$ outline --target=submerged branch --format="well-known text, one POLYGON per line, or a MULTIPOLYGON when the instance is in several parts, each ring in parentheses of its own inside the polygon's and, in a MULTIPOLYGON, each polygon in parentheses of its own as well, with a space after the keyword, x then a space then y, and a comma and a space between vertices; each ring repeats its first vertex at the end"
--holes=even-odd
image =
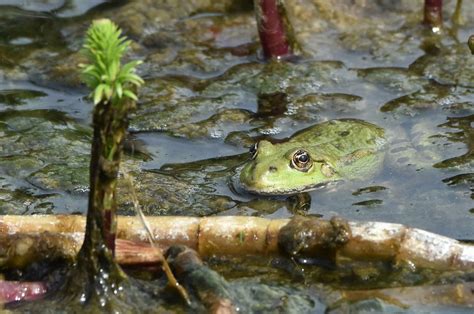
MULTIPOLYGON (((147 217, 156 242, 163 249, 173 245, 185 245, 197 251, 202 258, 217 255, 223 256, 250 255, 274 255, 281 254, 299 257, 308 257, 329 258, 336 263, 348 259, 362 261, 408 262, 414 266, 442 270, 469 270, 474 268, 474 247, 446 237, 425 231, 397 224, 378 222, 347 222, 341 219, 324 220, 297 216, 291 220, 283 219, 274 220, 252 217, 229 216, 196 218, 190 217, 147 217)), ((85 219, 79 216, 0 216, 0 231, 4 239, 9 235, 48 233, 61 233, 63 237, 78 238, 84 229, 85 219)), ((147 236, 140 221, 134 217, 118 217, 117 238, 133 241, 147 242, 147 236)), ((4 242, 4 264, 13 259, 6 254, 10 252, 4 242)), ((58 246, 62 241, 56 241, 58 246)), ((64 252, 71 252, 69 248, 64 252)))
POLYGON ((204 305, 210 313, 223 313, 229 314, 236 313, 232 298, 229 292, 229 285, 226 280, 214 271, 205 266, 196 251, 190 249, 184 246, 172 246, 167 252, 167 257, 174 271, 182 282, 186 283, 190 290, 195 291, 198 298, 204 305))

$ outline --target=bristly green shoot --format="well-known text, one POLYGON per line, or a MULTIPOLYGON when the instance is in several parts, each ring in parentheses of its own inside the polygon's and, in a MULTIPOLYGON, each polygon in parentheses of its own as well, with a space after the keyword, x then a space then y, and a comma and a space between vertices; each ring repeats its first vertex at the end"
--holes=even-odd
POLYGON ((137 88, 144 83, 143 79, 138 76, 135 72, 135 67, 141 63, 141 61, 132 61, 122 66, 120 59, 129 47, 130 43, 125 37, 121 37, 121 31, 116 24, 107 19, 94 20, 88 31, 83 48, 83 54, 87 57, 89 64, 83 65, 82 76, 83 81, 93 90, 91 94, 95 106, 101 102, 110 102, 117 106, 124 97, 137 101, 137 95, 130 89, 134 84, 137 88))

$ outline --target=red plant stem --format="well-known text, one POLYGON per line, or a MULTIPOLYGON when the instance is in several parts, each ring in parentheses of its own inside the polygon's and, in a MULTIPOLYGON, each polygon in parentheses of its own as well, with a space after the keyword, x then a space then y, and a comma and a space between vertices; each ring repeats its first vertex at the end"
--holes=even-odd
POLYGON ((257 0, 255 1, 257 16, 257 20, 260 40, 265 58, 278 58, 291 55, 292 51, 288 38, 287 30, 285 28, 285 24, 277 3, 278 0, 257 0))
POLYGON ((424 11, 424 19, 423 23, 431 27, 438 27, 442 26, 443 22, 442 13, 442 0, 425 0, 424 11))

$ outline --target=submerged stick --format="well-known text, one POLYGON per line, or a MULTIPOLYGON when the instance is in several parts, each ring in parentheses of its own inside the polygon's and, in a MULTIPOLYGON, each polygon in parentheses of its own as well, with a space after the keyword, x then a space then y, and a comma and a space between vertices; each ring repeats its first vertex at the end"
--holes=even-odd
MULTIPOLYGON (((185 245, 197 251, 202 258, 217 255, 223 256, 262 255, 276 255, 281 254, 301 257, 308 256, 334 259, 335 263, 346 258, 358 261, 369 261, 408 262, 417 267, 423 267, 440 270, 472 270, 474 266, 474 246, 419 229, 411 228, 398 224, 378 222, 346 222, 340 218, 329 221, 320 219, 297 216, 291 220, 283 219, 274 220, 255 217, 232 216, 222 217, 146 217, 156 242, 160 247, 165 248, 174 245, 185 245)), ((0 240, 8 235, 32 234, 46 232, 53 233, 61 233, 65 236, 76 237, 84 230, 85 219, 80 216, 0 216, 0 234, 4 235, 0 240)), ((117 238, 134 241, 147 242, 147 236, 140 221, 134 217, 118 217, 117 238)), ((4 261, 8 261, 10 257, 6 256, 7 244, 0 242, 0 247, 4 247, 4 261)))
POLYGON ((172 266, 174 271, 181 281, 191 288, 210 313, 234 314, 236 311, 229 290, 229 285, 227 281, 216 272, 205 266, 196 251, 190 249, 184 246, 172 246, 167 252, 167 258, 172 266))

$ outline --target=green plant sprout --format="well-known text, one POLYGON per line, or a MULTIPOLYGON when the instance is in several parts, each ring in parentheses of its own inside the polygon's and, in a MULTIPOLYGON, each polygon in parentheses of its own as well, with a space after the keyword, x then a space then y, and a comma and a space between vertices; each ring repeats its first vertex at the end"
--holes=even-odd
POLYGON ((134 60, 122 66, 120 61, 126 51, 130 45, 130 41, 124 37, 120 37, 121 32, 117 26, 109 20, 104 19, 94 21, 92 25, 87 32, 86 40, 83 49, 83 53, 89 61, 90 65, 80 65, 84 68, 82 72, 82 79, 92 91, 91 95, 95 106, 102 101, 106 102, 110 101, 115 105, 120 105, 124 96, 136 101, 138 100, 136 95, 129 87, 134 86, 139 87, 145 82, 135 72, 135 67, 142 63, 140 60, 134 60))

